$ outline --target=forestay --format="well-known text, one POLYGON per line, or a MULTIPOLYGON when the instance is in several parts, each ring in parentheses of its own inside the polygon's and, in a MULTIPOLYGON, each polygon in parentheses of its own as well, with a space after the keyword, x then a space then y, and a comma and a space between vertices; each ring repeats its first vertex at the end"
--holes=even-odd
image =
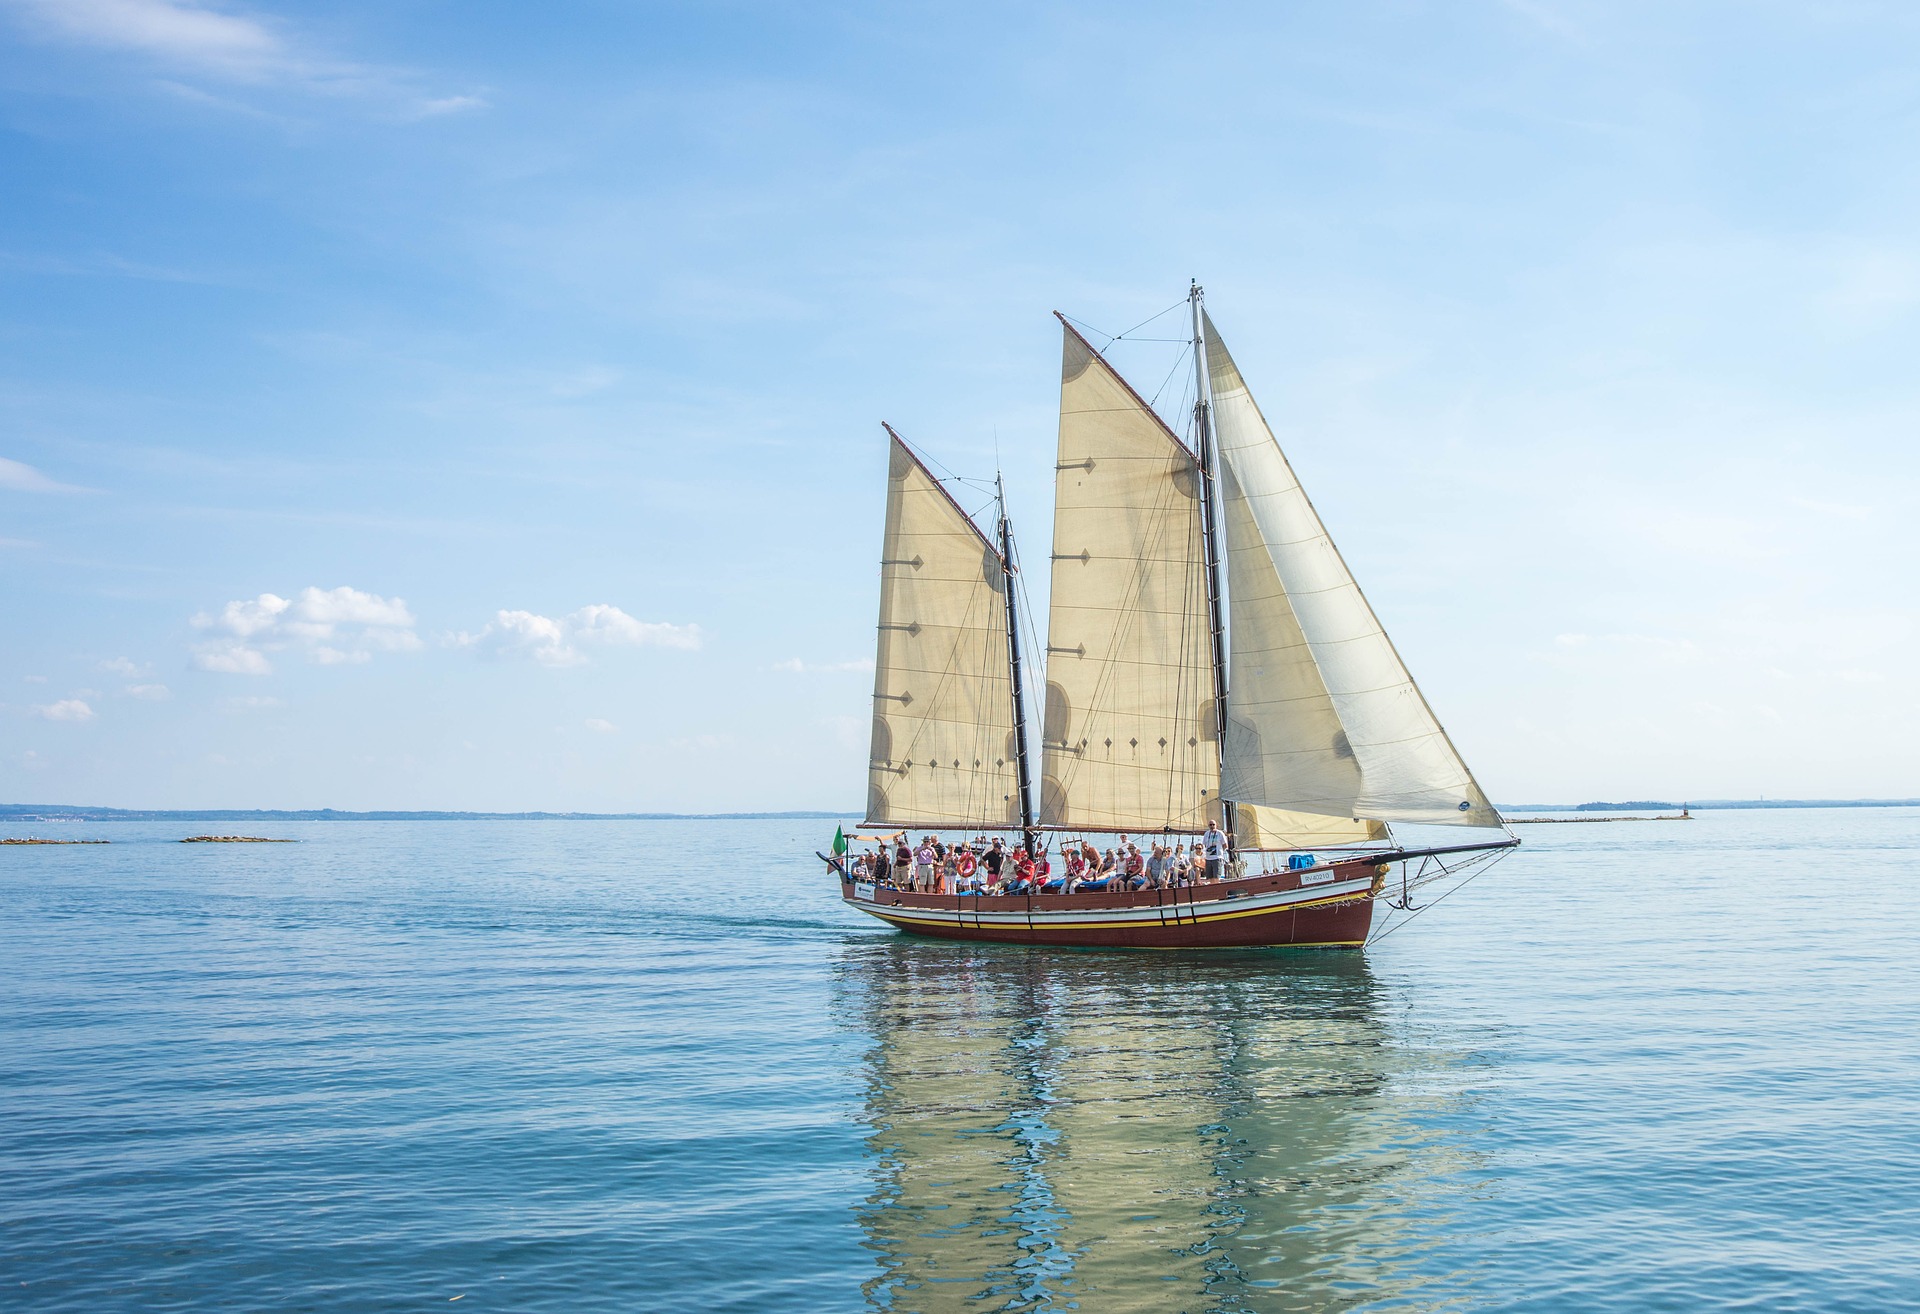
POLYGON ((1222 762, 1223 791, 1229 798, 1333 817, 1497 827, 1501 822, 1437 721, 1347 569, 1209 319, 1203 323, 1214 428, 1220 450, 1231 635, 1229 722, 1222 762))
POLYGON ((1218 756, 1214 733, 1198 471, 1193 455, 1073 328, 1065 325, 1048 636, 1040 821, 1047 825, 1133 831, 1198 830, 1217 801, 1218 756))
POLYGON ((1001 557, 970 519, 890 428, 890 462, 875 676, 867 826, 997 826, 1018 823, 1012 697, 1001 557))

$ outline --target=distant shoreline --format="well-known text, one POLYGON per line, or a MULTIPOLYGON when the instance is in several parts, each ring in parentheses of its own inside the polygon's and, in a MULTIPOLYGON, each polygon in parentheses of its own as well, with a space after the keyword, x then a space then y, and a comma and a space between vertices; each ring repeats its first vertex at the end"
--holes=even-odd
MULTIPOLYGON (((633 813, 432 811, 351 811, 331 809, 283 810, 259 809, 194 810, 136 809, 50 804, 0 804, 0 819, 20 821, 537 821, 629 821, 834 820, 859 819, 860 811, 782 811, 707 813, 637 812, 633 813)), ((1497 809, 1507 814, 1556 812, 1603 813, 1688 808, 1695 812, 1712 810, 1900 807, 1920 806, 1920 798, 1896 799, 1788 800, 1701 800, 1610 802, 1575 804, 1500 804, 1497 809)))
POLYGON ((734 820, 828 820, 858 818, 858 812, 800 811, 719 813, 460 812, 456 811, 350 811, 331 809, 291 810, 186 810, 130 809, 60 805, 0 804, 0 819, 23 821, 389 821, 666 820, 709 821, 734 820))
POLYGON ((1540 812, 1579 812, 1584 813, 1690 809, 1694 811, 1711 810, 1903 807, 1920 806, 1920 798, 1899 799, 1759 800, 1717 800, 1713 799, 1651 800, 1624 802, 1591 802, 1580 804, 1499 804, 1496 809, 1505 813, 1540 812))

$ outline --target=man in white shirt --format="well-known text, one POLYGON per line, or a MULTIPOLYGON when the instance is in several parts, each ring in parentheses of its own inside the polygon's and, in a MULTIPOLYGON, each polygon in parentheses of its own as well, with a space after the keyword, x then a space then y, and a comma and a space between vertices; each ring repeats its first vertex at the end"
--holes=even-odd
POLYGON ((1214 821, 1210 820, 1202 837, 1202 846, 1205 864, 1205 881, 1212 883, 1221 879, 1226 853, 1226 839, 1214 821))
POLYGON ((916 888, 925 892, 935 892, 934 865, 936 857, 931 836, 926 836, 915 853, 916 888))

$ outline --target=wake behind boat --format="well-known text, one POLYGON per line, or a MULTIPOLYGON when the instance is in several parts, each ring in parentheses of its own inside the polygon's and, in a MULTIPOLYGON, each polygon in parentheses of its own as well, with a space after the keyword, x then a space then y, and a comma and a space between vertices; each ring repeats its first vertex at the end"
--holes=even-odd
POLYGON ((950 938, 1083 946, 1188 947, 1363 944, 1393 864, 1424 860, 1417 872, 1403 865, 1398 894, 1516 846, 1419 691, 1311 506, 1205 310, 1198 285, 1189 292, 1196 379, 1189 446, 1063 316, 1062 390, 1037 792, 1033 782, 1025 688, 1037 663, 1023 643, 1017 554, 998 484, 991 538, 891 427, 866 826, 874 831, 1019 831, 1021 847, 992 864, 972 845, 940 848, 980 864, 965 876, 881 869, 841 852, 831 858, 848 904, 908 931, 950 938), (1200 865, 1181 872, 1157 862, 1070 878, 1043 870, 1055 840, 1077 850, 1093 835, 1155 836, 1170 848, 1196 838, 1200 865), (1416 849, 1393 848, 1390 821, 1502 829, 1501 839, 1416 849))

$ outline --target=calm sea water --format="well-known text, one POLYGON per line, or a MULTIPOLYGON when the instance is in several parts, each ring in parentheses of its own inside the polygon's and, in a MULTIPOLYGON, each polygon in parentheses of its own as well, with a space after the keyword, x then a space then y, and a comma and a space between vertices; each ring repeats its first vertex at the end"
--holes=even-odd
POLYGON ((109 847, 0 848, 0 1309, 85 1311, 210 1309, 594 1311, 1267 1311, 1348 1309, 1887 1310, 1920 1303, 1920 811, 1707 812, 1694 822, 1525 827, 1523 851, 1364 953, 1135 954, 970 947, 907 939, 845 911, 812 857, 832 823, 320 823, 271 826, 295 846, 180 845, 181 824, 10 828, 112 838, 109 847))

